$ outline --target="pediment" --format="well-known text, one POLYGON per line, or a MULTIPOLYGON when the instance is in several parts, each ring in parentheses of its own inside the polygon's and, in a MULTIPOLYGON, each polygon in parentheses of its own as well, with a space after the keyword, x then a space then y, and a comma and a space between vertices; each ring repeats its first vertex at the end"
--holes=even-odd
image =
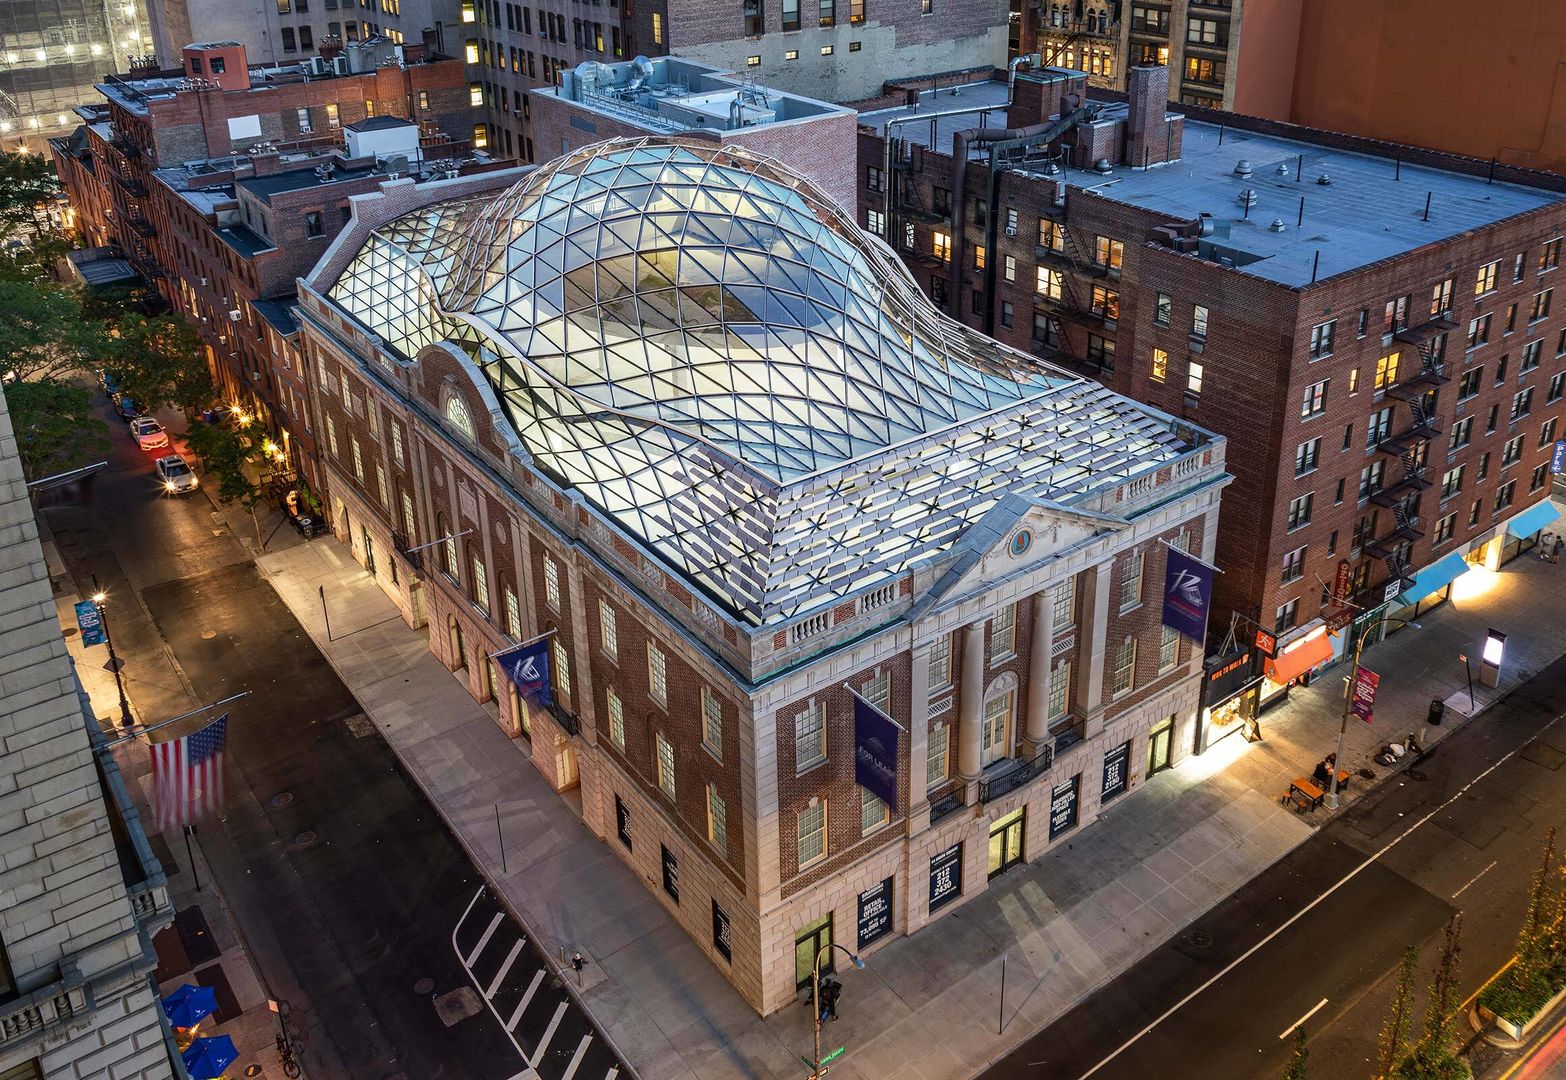
POLYGON ((955 560, 933 590, 940 597, 962 597, 1057 558, 1106 534, 1131 528, 1124 520, 1051 502, 1033 502, 1016 496, 1002 501, 977 522, 954 550, 955 560))

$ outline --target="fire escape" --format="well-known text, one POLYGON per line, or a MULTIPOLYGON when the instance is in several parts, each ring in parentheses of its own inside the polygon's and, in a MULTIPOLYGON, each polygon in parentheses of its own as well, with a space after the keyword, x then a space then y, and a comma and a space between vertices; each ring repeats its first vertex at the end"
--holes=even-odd
POLYGON ((160 273, 156 257, 148 243, 157 233, 147 216, 145 206, 149 193, 133 164, 143 156, 141 148, 122 134, 116 134, 109 144, 115 152, 111 158, 111 173, 117 196, 113 200, 125 226, 117 232, 131 262, 142 275, 150 279, 160 273))
POLYGON ((1074 367, 1086 367, 1096 374, 1104 368, 1105 357, 1092 355, 1086 348, 1080 357, 1069 350, 1070 341, 1062 325, 1063 319, 1085 328, 1099 326, 1112 333, 1116 327, 1116 313, 1094 311, 1092 303, 1089 281, 1107 276, 1108 269, 1083 251, 1072 230, 1066 227, 1063 214, 1051 220, 1060 247, 1037 244, 1034 252, 1040 266, 1053 272, 1052 279, 1059 284, 1054 296, 1048 291, 1036 291, 1034 297, 1035 309, 1054 324, 1058 341, 1056 360, 1074 367), (1084 300, 1083 289, 1090 292, 1084 300))
POLYGON ((1395 580, 1405 589, 1415 582, 1408 558, 1414 541, 1423 536, 1418 515, 1420 494, 1431 485, 1426 472, 1430 441, 1440 432, 1440 421, 1436 411, 1439 387, 1448 381, 1440 345, 1456 324, 1445 318, 1436 318, 1418 327, 1398 332, 1396 340, 1415 347, 1420 363, 1416 373, 1386 388, 1386 400, 1406 402, 1410 414, 1407 425, 1377 442, 1376 452, 1396 457, 1401 469, 1400 478, 1370 495, 1370 502, 1393 510, 1393 530, 1369 544, 1365 551, 1387 563, 1389 583, 1395 580))

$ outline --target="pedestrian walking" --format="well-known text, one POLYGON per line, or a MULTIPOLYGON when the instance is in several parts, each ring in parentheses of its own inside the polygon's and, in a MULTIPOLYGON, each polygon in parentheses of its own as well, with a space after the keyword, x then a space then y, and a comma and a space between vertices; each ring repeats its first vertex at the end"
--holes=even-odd
POLYGON ((824 997, 824 1019, 829 1017, 832 1022, 838 1021, 837 1007, 842 988, 841 984, 833 980, 828 987, 823 987, 824 997))
POLYGON ((1566 540, 1557 535, 1554 540, 1552 551, 1552 562, 1559 563, 1563 549, 1566 549, 1566 540))

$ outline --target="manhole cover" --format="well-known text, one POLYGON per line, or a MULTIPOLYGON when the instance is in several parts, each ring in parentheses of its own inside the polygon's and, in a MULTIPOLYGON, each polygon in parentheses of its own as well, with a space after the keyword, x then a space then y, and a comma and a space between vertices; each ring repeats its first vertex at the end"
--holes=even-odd
POLYGON ((1418 782, 1422 782, 1427 779, 1427 775, 1421 771, 1416 769, 1409 769, 1406 776, 1411 780, 1418 782))
POLYGON ((270 800, 270 805, 274 808, 283 808, 289 806, 294 800, 294 796, 289 792, 284 792, 276 795, 270 800))
POLYGON ((424 977, 416 981, 413 987, 414 993, 421 996, 427 996, 433 992, 435 986, 435 982, 432 978, 424 977))
POLYGON ((202 632, 200 636, 204 640, 209 640, 213 639, 217 636, 215 631, 208 630, 202 632))
POLYGON ((1213 938, 1209 932, 1200 929, 1191 931, 1184 936, 1185 942, 1192 947, 1202 949, 1210 948, 1213 944, 1213 938))
POLYGON ((293 844, 297 847, 304 848, 309 847, 316 843, 318 836, 315 831, 307 830, 296 835, 293 840, 293 844))

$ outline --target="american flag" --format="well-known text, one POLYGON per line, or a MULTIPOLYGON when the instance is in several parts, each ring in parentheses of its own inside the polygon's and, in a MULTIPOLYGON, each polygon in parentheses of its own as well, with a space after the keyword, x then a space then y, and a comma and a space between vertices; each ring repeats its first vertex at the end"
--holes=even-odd
POLYGON ((160 831, 188 824, 207 813, 219 810, 224 798, 224 766, 228 715, 224 714, 200 730, 181 738, 151 745, 156 828, 160 831))

